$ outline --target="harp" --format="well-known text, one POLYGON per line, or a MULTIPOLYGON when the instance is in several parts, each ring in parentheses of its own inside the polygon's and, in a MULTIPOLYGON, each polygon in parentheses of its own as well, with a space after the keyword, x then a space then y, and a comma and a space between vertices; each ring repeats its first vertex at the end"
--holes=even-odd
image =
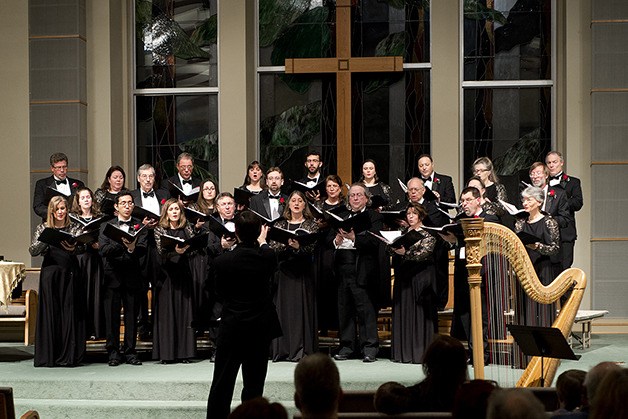
MULTIPOLYGON (((586 278, 584 272, 577 268, 570 268, 564 271, 548 285, 543 285, 538 278, 533 265, 524 246, 517 236, 508 228, 498 224, 487 222, 480 218, 461 220, 465 234, 467 266, 471 300, 471 334, 474 342, 483 342, 482 325, 482 313, 480 288, 482 281, 480 272, 482 268, 482 258, 488 255, 497 253, 508 262, 510 271, 528 298, 540 304, 554 304, 559 301, 561 296, 571 290, 571 294, 555 319, 551 326, 559 329, 565 338, 569 336, 586 287, 586 278)), ((541 363, 539 357, 532 357, 516 385, 520 387, 536 387, 541 385, 541 363)), ((484 357, 482 345, 473 345, 473 363, 476 380, 484 378, 484 357)), ((543 372, 545 385, 550 386, 557 370, 560 360, 545 358, 543 372)), ((492 266, 485 266, 485 270, 490 270, 492 266)))

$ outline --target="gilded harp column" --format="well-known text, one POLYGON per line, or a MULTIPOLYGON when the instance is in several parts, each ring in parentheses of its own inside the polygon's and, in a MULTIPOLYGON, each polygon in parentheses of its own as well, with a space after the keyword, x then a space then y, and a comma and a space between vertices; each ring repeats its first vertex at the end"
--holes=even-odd
POLYGON ((472 356, 474 369, 474 379, 484 379, 484 362, 483 347, 482 318, 481 295, 481 285, 482 281, 481 272, 482 265, 481 261, 482 257, 482 233, 484 226, 484 220, 480 218, 461 219, 462 226, 465 236, 466 249, 465 250, 467 263, 468 277, 470 292, 471 320, 471 338, 474 343, 472 356))

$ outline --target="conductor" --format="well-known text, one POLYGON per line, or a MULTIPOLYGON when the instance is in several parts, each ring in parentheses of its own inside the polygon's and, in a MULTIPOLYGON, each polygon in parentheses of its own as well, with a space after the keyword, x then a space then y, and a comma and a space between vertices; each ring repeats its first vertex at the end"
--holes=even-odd
POLYGON ((233 250, 222 254, 214 259, 216 290, 223 303, 216 353, 214 372, 208 400, 207 418, 224 418, 228 416, 238 371, 242 365, 243 387, 241 398, 243 402, 262 395, 267 371, 270 344, 271 340, 281 335, 281 328, 271 294, 271 280, 276 269, 277 263, 274 251, 266 243, 267 226, 262 226, 258 217, 250 211, 244 211, 235 218, 235 232, 238 242, 233 250))

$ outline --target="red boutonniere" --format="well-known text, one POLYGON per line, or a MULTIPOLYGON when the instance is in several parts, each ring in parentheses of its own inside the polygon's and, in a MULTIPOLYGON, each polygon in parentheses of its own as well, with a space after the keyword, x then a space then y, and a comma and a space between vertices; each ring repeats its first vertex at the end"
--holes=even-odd
POLYGON ((137 232, 140 228, 140 224, 135 224, 133 227, 133 229, 137 232))
POLYGON ((162 198, 160 202, 161 205, 164 205, 166 203, 166 199, 164 198, 162 198))
POLYGON ((78 183, 77 182, 73 182, 71 186, 73 187, 71 188, 76 188, 78 187, 78 183))
POLYGON ((548 194, 551 197, 555 197, 555 193, 556 194, 554 189, 553 189, 549 191, 548 194))
POLYGON ((280 204, 284 204, 285 203, 285 199, 282 197, 280 197, 279 202, 280 204))
POLYGON ((439 179, 435 177, 433 180, 433 183, 438 184, 440 183, 440 179, 439 179))
POLYGON ((566 182, 569 181, 569 177, 565 174, 563 172, 562 179, 562 180, 566 182))

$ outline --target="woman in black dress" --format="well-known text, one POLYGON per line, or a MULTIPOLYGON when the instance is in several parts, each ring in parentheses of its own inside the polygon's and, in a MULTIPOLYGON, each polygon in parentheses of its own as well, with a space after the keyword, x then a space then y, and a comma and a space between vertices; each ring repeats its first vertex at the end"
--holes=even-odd
MULTIPOLYGON (((325 236, 330 227, 323 219, 316 220, 321 232, 321 238, 315 250, 315 259, 317 263, 316 286, 317 313, 319 329, 321 336, 327 336, 329 330, 338 330, 337 293, 338 283, 335 276, 334 261, 334 255, 335 249, 331 248, 325 244, 325 236)), ((345 204, 345 200, 342 190, 342 179, 337 175, 328 175, 325 180, 326 194, 326 198, 316 202, 316 206, 322 211, 331 211, 345 204)))
MULTIPOLYGON (((192 298, 193 304, 194 326, 197 330, 197 335, 201 336, 208 327, 209 315, 212 307, 208 307, 210 295, 214 293, 212 284, 208 282, 210 271, 210 260, 206 249, 200 249, 190 255, 188 255, 192 274, 192 298)), ((219 193, 218 186, 211 179, 206 179, 201 182, 201 190, 197 202, 190 205, 190 208, 207 215, 213 215, 216 211, 216 197, 219 193)), ((199 220, 193 228, 198 231, 205 232, 209 231, 208 221, 199 220)))
POLYGON ((491 160, 487 157, 480 157, 474 161, 472 167, 474 176, 478 176, 484 185, 485 189, 484 199, 499 205, 499 199, 508 202, 507 193, 505 187, 500 183, 497 175, 494 170, 491 160))
POLYGON ((186 363, 196 355, 196 344, 195 333, 191 326, 193 318, 192 293, 192 275, 189 261, 188 246, 177 245, 173 247, 166 247, 163 239, 166 235, 186 240, 194 236, 193 228, 186 221, 183 206, 176 198, 170 198, 163 206, 159 224, 155 229, 155 240, 158 251, 162 258, 163 279, 156 284, 153 321, 153 359, 159 359, 163 363, 167 363, 179 361, 186 363))
MULTIPOLYGON (((85 252, 77 256, 81 273, 86 299, 86 332, 89 340, 105 338, 105 319, 102 301, 104 296, 103 284, 104 280, 104 271, 102 258, 99 253, 98 234, 95 241, 86 244, 85 252)), ((81 232, 98 230, 100 223, 90 228, 88 224, 102 217, 94 200, 93 192, 88 187, 80 187, 76 192, 72 205, 71 217, 81 226, 81 232)))
MULTIPOLYGON (((542 285, 549 285, 554 279, 554 271, 550 257, 558 253, 560 249, 560 235, 558 223, 552 217, 541 211, 544 200, 544 191, 540 188, 532 186, 523 190, 521 194, 524 210, 529 214, 527 219, 521 219, 516 222, 515 229, 517 233, 523 231, 539 238, 538 242, 526 245, 526 249, 534 266, 537 275, 542 285)), ((523 324, 550 327, 556 317, 556 310, 553 304, 547 305, 537 303, 528 298, 524 298, 525 303, 523 324)))
POLYGON ((433 258, 433 252, 436 241, 435 237, 422 229, 422 221, 427 215, 426 210, 419 204, 410 204, 406 211, 406 220, 409 226, 404 233, 410 230, 415 230, 419 232, 421 237, 417 242, 408 248, 392 249, 395 280, 393 292, 392 321, 392 358, 393 362, 414 363, 421 363, 426 349, 431 343, 434 335, 435 299, 435 272, 433 258))
MULTIPOLYGON (((287 245, 272 240, 269 245, 276 251, 280 263, 274 278, 277 285, 274 300, 284 335, 272 341, 271 348, 271 356, 273 361, 281 361, 286 360, 296 362, 305 356, 314 353, 317 349, 317 328, 315 302, 315 290, 313 252, 315 245, 301 246, 298 241, 290 239, 287 245)), ((283 213, 284 220, 276 221, 275 226, 293 231, 301 229, 311 232, 318 232, 318 226, 314 220, 309 209, 305 195, 299 191, 293 191, 290 195, 283 213)))
POLYGON ((254 194, 258 194, 266 188, 265 175, 263 169, 258 161, 252 161, 247 168, 247 173, 245 176, 243 184, 241 188, 246 190, 254 194))
POLYGON ((113 205, 119 192, 123 189, 125 189, 125 182, 126 176, 124 170, 118 165, 109 167, 101 187, 94 192, 94 199, 103 213, 109 215, 113 215, 113 205))
POLYGON ((31 255, 44 257, 41 267, 39 289, 39 298, 35 339, 34 367, 76 366, 80 364, 85 353, 85 315, 84 311, 85 297, 82 293, 80 271, 76 254, 82 251, 82 247, 65 241, 61 242, 60 247, 52 246, 38 240, 46 227, 62 230, 76 236, 82 227, 70 221, 68 214, 68 204, 64 197, 55 196, 49 202, 46 222, 37 226, 29 251, 31 255))
POLYGON ((391 206, 391 189, 389 185, 379 181, 376 169, 375 161, 371 159, 366 159, 362 165, 362 175, 360 180, 366 187, 370 193, 374 209, 391 206))

